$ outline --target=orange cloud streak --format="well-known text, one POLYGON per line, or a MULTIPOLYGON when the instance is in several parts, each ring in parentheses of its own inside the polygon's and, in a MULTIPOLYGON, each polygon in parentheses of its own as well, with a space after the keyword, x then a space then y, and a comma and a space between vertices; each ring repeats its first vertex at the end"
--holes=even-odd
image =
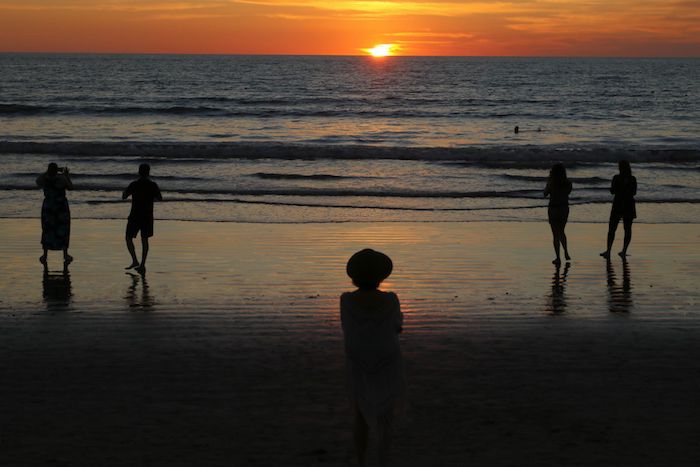
POLYGON ((126 0, 0 0, 0 51, 265 54, 363 54, 362 50, 379 43, 397 43, 401 55, 555 55, 700 56, 700 0, 513 0, 509 1, 405 0, 211 0, 189 1, 126 0))

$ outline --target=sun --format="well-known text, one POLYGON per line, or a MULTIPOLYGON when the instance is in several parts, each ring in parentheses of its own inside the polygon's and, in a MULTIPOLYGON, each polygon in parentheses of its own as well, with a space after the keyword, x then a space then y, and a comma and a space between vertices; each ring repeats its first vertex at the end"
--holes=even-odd
POLYGON ((397 47, 395 44, 377 44, 372 48, 366 49, 362 49, 374 57, 385 57, 393 55, 397 47))

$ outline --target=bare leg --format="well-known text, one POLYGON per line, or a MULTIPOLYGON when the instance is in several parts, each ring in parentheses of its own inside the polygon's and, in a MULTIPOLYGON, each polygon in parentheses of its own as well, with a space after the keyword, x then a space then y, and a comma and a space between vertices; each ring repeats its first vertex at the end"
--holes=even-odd
POLYGON ((550 224, 552 232, 553 238, 553 246, 556 256, 555 260, 553 260, 553 264, 560 264, 560 241, 558 229, 554 224, 550 224))
POLYGON ((43 248, 43 254, 39 259, 40 262, 46 266, 47 264, 47 258, 48 250, 45 248, 43 248))
POLYGON ((566 223, 563 223, 560 227, 559 225, 560 233, 560 237, 561 245, 563 246, 565 258, 568 262, 571 258, 568 251, 568 247, 567 238, 565 232, 566 223))
POLYGON ((128 266, 124 269, 131 269, 139 266, 139 264, 136 256, 135 249, 133 241, 133 238, 129 235, 127 234, 125 238, 127 247, 132 259, 132 264, 128 266))
POLYGON ((358 462, 360 466, 366 466, 366 456, 368 440, 369 428, 358 408, 356 408, 353 426, 353 434, 358 462))
POLYGON ((64 248, 63 250, 64 264, 66 265, 70 264, 73 260, 73 258, 72 256, 68 254, 68 248, 64 248))
POLYGON ((141 237, 142 243, 142 255, 141 264, 136 268, 138 272, 142 273, 145 272, 145 266, 148 253, 149 249, 149 244, 148 237, 144 236, 142 231, 141 237))
POLYGON ((561 243, 563 247, 565 256, 565 258, 568 262, 571 258, 568 251, 568 247, 566 234, 565 234, 563 229, 562 228, 561 239, 561 243))
POLYGON ((607 259, 609 259, 612 246, 614 242, 615 236, 616 231, 619 220, 615 221, 611 220, 609 224, 609 227, 607 241, 607 247, 606 251, 600 254, 602 256, 607 259))
POLYGON ((380 417, 378 446, 379 462, 380 466, 384 467, 389 465, 390 455, 390 450, 392 439, 392 427, 393 413, 390 412, 380 417))
POLYGON ((624 241, 623 250, 618 254, 624 258, 627 254, 627 250, 631 242, 632 236, 632 221, 628 222, 624 222, 624 241))

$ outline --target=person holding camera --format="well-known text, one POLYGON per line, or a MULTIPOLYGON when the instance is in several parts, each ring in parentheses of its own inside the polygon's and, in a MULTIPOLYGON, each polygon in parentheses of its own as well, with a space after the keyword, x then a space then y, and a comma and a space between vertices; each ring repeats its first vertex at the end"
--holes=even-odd
POLYGON ((66 190, 72 190, 73 186, 67 167, 59 168, 56 163, 52 162, 48 166, 47 171, 39 176, 36 180, 37 185, 43 189, 44 195, 41 214, 42 230, 42 236, 41 241, 43 249, 43 254, 39 259, 42 264, 47 265, 47 250, 63 250, 64 266, 68 265, 74 258, 68 254, 71 221, 69 205, 66 195, 66 190))

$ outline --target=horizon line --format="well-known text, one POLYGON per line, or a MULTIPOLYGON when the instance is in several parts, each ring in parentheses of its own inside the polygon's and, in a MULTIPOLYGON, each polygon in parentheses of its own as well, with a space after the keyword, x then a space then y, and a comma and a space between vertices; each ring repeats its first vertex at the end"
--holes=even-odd
POLYGON ((374 57, 368 54, 304 54, 270 53, 206 53, 184 52, 112 52, 56 51, 0 51, 0 55, 102 55, 123 56, 127 55, 140 56, 207 56, 273 57, 363 57, 381 60, 396 58, 555 58, 570 59, 574 58, 583 59, 607 58, 630 59, 700 59, 700 55, 394 55, 383 57, 374 57))

